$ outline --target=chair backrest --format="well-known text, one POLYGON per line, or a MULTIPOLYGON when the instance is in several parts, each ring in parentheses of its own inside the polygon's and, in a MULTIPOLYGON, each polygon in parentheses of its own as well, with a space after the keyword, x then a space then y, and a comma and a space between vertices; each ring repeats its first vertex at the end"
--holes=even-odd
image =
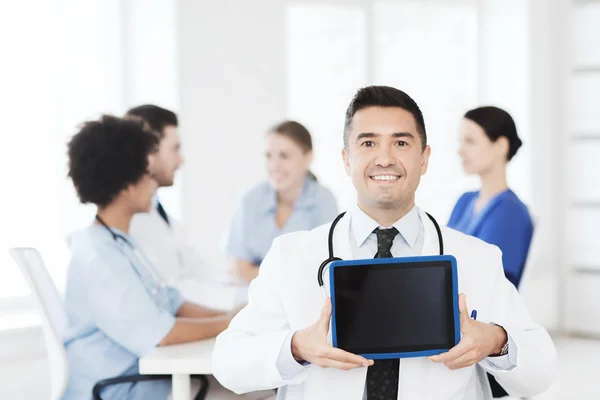
POLYGON ((533 229, 532 237, 521 278, 519 285, 519 290, 522 294, 529 291, 536 272, 536 265, 538 269, 539 267, 541 257, 540 256, 542 252, 540 229, 540 222, 538 217, 532 215, 533 229))
POLYGON ((9 250, 12 257, 18 265, 32 292, 41 318, 46 349, 50 367, 51 387, 51 400, 60 400, 64 393, 68 380, 68 367, 66 353, 64 347, 63 340, 67 325, 67 316, 62 299, 48 272, 38 251, 32 248, 14 248, 9 250))

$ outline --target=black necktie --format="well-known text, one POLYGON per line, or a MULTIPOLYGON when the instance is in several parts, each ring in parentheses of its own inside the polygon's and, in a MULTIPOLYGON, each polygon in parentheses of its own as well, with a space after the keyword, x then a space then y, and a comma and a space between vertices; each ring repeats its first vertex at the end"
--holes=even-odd
MULTIPOLYGON (((366 385, 367 389, 367 400, 397 400, 398 394, 399 372, 399 359, 390 359, 386 360, 379 360, 375 361, 374 365, 368 368, 366 385)), ((378 250, 374 258, 389 258, 393 257, 391 250, 394 238, 398 233, 397 228, 385 229, 381 229, 377 228, 374 232, 377 236, 378 250)))
POLYGON ((157 210, 159 214, 164 220, 169 226, 170 224, 170 223, 167 215, 165 211, 160 202, 157 202, 157 210))

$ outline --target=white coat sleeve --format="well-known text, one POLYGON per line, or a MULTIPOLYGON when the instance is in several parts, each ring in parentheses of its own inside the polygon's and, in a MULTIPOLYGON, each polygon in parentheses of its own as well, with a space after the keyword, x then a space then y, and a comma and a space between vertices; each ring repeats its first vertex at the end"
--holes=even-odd
POLYGON ((281 239, 276 239, 261 265, 258 277, 250 285, 248 296, 248 304, 232 321, 229 327, 217 337, 213 358, 213 374, 223 386, 239 394, 260 390, 270 389, 292 384, 298 384, 304 381, 308 375, 310 367, 306 368, 287 380, 281 376, 277 362, 285 342, 292 332, 279 293, 281 280, 277 278, 281 270, 285 268, 286 258, 281 239))
POLYGON ((501 254, 498 248, 494 246, 493 260, 494 264, 493 304, 492 321, 504 328, 514 344, 514 348, 508 350, 516 361, 516 367, 506 370, 500 370, 489 364, 489 360, 485 359, 479 365, 494 376, 500 384, 510 395, 518 397, 531 397, 544 391, 550 386, 555 375, 557 360, 557 353, 552 340, 546 330, 532 320, 521 297, 512 283, 505 278, 502 267, 501 254))

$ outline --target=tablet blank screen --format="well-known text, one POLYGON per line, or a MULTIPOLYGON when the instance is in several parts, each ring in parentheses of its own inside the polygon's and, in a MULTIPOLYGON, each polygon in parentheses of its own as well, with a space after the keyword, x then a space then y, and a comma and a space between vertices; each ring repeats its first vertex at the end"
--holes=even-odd
POLYGON ((450 262, 426 262, 383 264, 336 267, 334 271, 335 297, 335 312, 338 347, 356 354, 405 352, 451 348, 454 344, 454 328, 452 298, 452 275, 450 262))

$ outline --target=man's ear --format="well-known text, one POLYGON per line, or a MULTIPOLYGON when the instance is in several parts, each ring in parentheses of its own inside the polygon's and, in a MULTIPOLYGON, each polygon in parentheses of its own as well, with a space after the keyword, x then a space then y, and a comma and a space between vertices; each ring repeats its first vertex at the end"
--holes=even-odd
POLYGON ((349 151, 345 146, 342 150, 342 156, 346 173, 349 176, 351 176, 350 167, 350 162, 349 157, 350 159, 349 151))
POLYGON ((421 168, 421 176, 425 175, 427 171, 428 167, 429 157, 430 159, 431 148, 428 144, 425 149, 424 149, 422 153, 421 168))

